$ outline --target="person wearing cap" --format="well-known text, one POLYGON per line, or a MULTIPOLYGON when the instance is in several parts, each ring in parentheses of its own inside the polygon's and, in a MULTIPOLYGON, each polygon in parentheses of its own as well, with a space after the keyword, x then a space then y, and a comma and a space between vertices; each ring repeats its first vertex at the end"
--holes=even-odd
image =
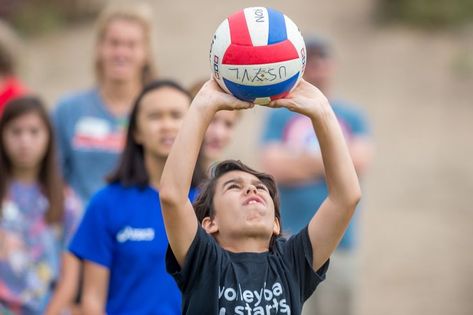
MULTIPOLYGON (((285 109, 269 111, 262 137, 261 164, 265 171, 275 176, 280 193, 282 221, 286 223, 284 232, 290 235, 297 233, 304 228, 328 194, 321 154, 311 121, 303 116, 285 109)), ((334 68, 331 48, 326 40, 318 37, 306 37, 307 60, 304 79, 316 86, 328 97, 345 136, 358 176, 362 178, 372 158, 372 142, 367 121, 361 109, 351 104, 333 97, 331 90, 334 68)), ((326 283, 320 286, 320 291, 305 304, 303 314, 334 315, 350 315, 353 311, 353 295, 356 279, 356 254, 357 219, 356 215, 331 258, 333 266, 327 276, 326 283)))

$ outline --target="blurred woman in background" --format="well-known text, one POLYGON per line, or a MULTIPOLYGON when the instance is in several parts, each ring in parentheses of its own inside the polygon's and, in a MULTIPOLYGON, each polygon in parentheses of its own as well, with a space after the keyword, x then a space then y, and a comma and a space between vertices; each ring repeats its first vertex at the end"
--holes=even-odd
POLYGON ((105 184, 105 177, 115 166, 124 146, 125 134, 129 116, 134 100, 145 84, 155 78, 155 72, 152 60, 151 41, 151 20, 149 8, 135 5, 127 6, 113 6, 106 9, 98 19, 97 35, 95 51, 95 67, 97 86, 85 91, 81 91, 65 97, 60 101, 54 112, 55 123, 58 133, 63 172, 66 180, 77 191, 84 202, 88 201, 92 194, 105 184))

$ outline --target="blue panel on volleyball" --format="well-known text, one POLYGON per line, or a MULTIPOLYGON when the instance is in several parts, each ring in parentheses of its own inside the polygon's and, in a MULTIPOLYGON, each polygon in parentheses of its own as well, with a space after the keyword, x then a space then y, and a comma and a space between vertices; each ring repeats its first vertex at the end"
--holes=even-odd
POLYGON ((225 84, 229 91, 236 97, 243 100, 251 102, 257 98, 264 97, 268 97, 278 95, 286 91, 288 91, 293 87, 297 80, 299 76, 299 72, 290 78, 282 82, 276 84, 264 86, 251 86, 238 84, 223 78, 225 84))
POLYGON ((268 44, 274 44, 286 40, 287 38, 286 24, 285 22, 284 15, 280 12, 270 8, 267 8, 268 13, 269 17, 269 25, 268 44))

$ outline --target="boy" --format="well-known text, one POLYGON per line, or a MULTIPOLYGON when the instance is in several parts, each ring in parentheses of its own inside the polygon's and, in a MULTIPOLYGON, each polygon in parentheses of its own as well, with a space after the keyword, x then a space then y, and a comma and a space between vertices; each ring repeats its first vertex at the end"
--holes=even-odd
POLYGON ((214 81, 209 80, 194 99, 167 160, 160 183, 160 197, 165 225, 170 245, 166 261, 168 271, 173 275, 183 295, 183 314, 204 314, 208 315, 241 314, 300 314, 304 302, 324 278, 328 265, 328 260, 343 235, 361 195, 357 177, 337 120, 325 96, 315 87, 303 80, 298 85, 286 98, 271 102, 268 107, 284 107, 307 116, 311 119, 320 143, 330 193, 306 228, 286 241, 280 237, 281 226, 277 193, 273 179, 269 176, 255 171, 236 161, 224 161, 216 167, 214 176, 202 190, 194 208, 187 197, 196 160, 206 130, 215 113, 220 110, 238 110, 252 108, 254 104, 241 101, 223 92, 214 81))

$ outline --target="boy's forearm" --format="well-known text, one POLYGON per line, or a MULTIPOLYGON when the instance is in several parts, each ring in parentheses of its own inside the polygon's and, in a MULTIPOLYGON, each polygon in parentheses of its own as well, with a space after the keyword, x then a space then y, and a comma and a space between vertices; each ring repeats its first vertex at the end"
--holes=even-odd
POLYGON ((325 171, 326 179, 329 191, 330 198, 337 202, 350 203, 356 203, 361 193, 357 176, 351 157, 338 121, 333 111, 328 103, 319 111, 311 115, 311 119, 320 144, 325 171))
POLYGON ((161 190, 171 189, 182 198, 187 198, 189 187, 190 187, 193 173, 198 155, 205 132, 213 116, 212 112, 209 109, 195 106, 191 106, 183 122, 170 154, 167 159, 166 166, 163 172, 161 183, 161 190))

